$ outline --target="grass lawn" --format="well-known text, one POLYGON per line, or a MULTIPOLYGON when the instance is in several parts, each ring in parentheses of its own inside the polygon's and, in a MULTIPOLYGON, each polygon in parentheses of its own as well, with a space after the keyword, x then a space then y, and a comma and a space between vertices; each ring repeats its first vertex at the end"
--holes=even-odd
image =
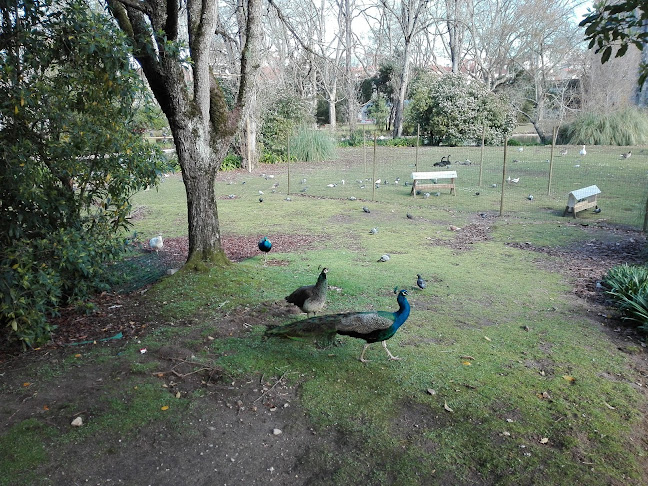
MULTIPOLYGON (((507 174, 521 181, 502 185, 502 148, 486 150, 482 182, 479 186, 479 148, 419 148, 418 170, 433 170, 432 164, 449 152, 458 173, 456 198, 443 189, 438 196, 412 198, 404 185, 417 163, 414 149, 378 148, 374 174, 390 183, 372 186, 373 150, 351 149, 340 149, 337 162, 297 164, 285 165, 219 174, 216 191, 223 236, 311 237, 300 249, 275 244, 264 266, 262 254, 200 275, 181 271, 160 281, 141 297, 159 323, 127 343, 66 350, 54 363, 37 360, 9 373, 10 378, 0 389, 9 400, 0 409, 0 449, 12 451, 0 458, 0 484, 62 484, 62 476, 53 470, 65 452, 94 450, 97 461, 124 465, 124 480, 133 484, 177 484, 194 471, 194 484, 367 484, 638 485, 646 483, 646 393, 648 370, 642 339, 622 330, 599 300, 578 297, 573 291, 584 264, 591 275, 607 270, 591 249, 623 247, 630 240, 647 246, 640 232, 648 182, 648 151, 634 147, 632 159, 618 160, 625 147, 589 147, 585 158, 572 146, 564 157, 556 156, 550 196, 547 187, 549 148, 526 145, 522 151, 510 146, 507 174), (389 361, 378 343, 367 349, 368 364, 357 361, 364 342, 343 336, 338 345, 322 349, 307 342, 262 339, 265 326, 303 317, 277 312, 279 302, 298 286, 316 282, 319 266, 328 266, 329 297, 325 313, 397 308, 393 287, 409 289, 410 317, 387 345, 402 361, 389 361), (103 386, 60 401, 53 418, 44 413, 37 397, 53 395, 55 387, 100 369, 103 386), (595 183, 601 189, 600 213, 580 212, 577 219, 562 216, 569 191, 595 183), (172 344, 191 351, 181 362, 194 367, 172 375, 163 355, 172 344), (149 458, 166 452, 185 461, 159 460, 176 473, 166 477, 149 458), (68 418, 88 409, 92 418, 84 429, 70 430, 68 418), (28 388, 41 393, 28 400, 40 406, 38 414, 23 411, 28 388), (206 451, 230 446, 230 456, 208 461, 206 451), (424 291, 415 288, 416 273, 429 281, 424 291), (270 439, 274 426, 282 429, 280 446, 270 439), (218 369, 218 389, 204 376, 218 369), (141 453, 140 477, 132 457, 141 453), (505 191, 503 216, 499 216, 502 187, 505 191), (386 263, 376 262, 384 252, 392 257, 386 263), (10 448, 19 437, 24 447, 10 448)), ((161 231, 165 238, 186 237, 186 203, 182 181, 174 174, 158 187, 134 197, 135 229, 144 241, 161 231)), ((120 477, 104 464, 70 466, 69 478, 99 482, 120 477)), ((595 289, 595 276, 584 283, 595 289)))

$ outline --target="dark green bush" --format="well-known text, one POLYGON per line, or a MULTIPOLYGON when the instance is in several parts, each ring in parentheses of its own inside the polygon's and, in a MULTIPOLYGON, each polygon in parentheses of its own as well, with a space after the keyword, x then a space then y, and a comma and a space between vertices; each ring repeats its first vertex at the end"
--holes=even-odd
POLYGON ((47 317, 57 314, 58 307, 65 305, 79 305, 94 292, 108 289, 105 270, 105 262, 118 258, 124 248, 124 243, 116 239, 106 239, 105 235, 74 229, 60 229, 37 239, 20 239, 13 242, 11 246, 0 251, 0 290, 2 297, 0 304, 0 334, 6 334, 9 340, 20 341, 26 346, 38 345, 47 340, 52 329, 47 317))
POLYGON ((624 319, 638 324, 641 330, 648 332, 648 266, 641 266, 624 264, 613 268, 607 273, 604 279, 604 284, 607 288, 606 292, 611 298, 614 303, 621 311, 624 319))
POLYGON ((234 170, 240 168, 241 168, 241 163, 242 161, 240 156, 231 153, 227 154, 222 163, 220 169, 222 171, 234 170))

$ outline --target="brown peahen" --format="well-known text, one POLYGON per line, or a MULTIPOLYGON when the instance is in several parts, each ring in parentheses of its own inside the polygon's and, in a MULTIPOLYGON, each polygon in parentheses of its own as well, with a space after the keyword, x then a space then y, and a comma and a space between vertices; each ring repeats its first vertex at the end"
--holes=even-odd
POLYGON ((314 315, 325 306, 328 288, 327 279, 328 268, 323 268, 315 284, 300 287, 284 298, 286 301, 298 307, 309 316, 314 315))
POLYGON ((380 311, 342 313, 319 316, 297 321, 273 328, 267 329, 265 333, 265 337, 281 337, 294 339, 307 338, 319 339, 326 343, 332 343, 336 335, 345 335, 365 340, 365 345, 360 356, 360 361, 365 362, 364 355, 367 348, 371 343, 381 342, 391 360, 398 360, 399 358, 391 354, 386 345, 386 340, 390 339, 407 319, 410 312, 410 306, 406 298, 408 291, 404 289, 398 292, 397 301, 399 308, 396 312, 380 311))

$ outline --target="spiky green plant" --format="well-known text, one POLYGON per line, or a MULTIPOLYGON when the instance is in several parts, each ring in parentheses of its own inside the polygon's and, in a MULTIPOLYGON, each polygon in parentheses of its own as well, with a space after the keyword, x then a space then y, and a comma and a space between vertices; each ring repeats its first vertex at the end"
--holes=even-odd
POLYGON ((291 140, 291 155, 295 157, 298 161, 315 162, 321 162, 322 160, 335 158, 335 142, 329 134, 324 131, 311 129, 306 127, 301 127, 294 137, 291 140))
POLYGON ((639 323, 641 329, 648 332, 648 267, 643 266, 623 264, 612 268, 605 277, 604 282, 610 288, 605 292, 611 296, 616 305, 623 313, 623 319, 639 323))
POLYGON ((608 114, 584 113, 566 126, 561 136, 561 143, 569 144, 608 145, 630 146, 648 143, 648 116, 645 111, 634 108, 629 108, 608 114))

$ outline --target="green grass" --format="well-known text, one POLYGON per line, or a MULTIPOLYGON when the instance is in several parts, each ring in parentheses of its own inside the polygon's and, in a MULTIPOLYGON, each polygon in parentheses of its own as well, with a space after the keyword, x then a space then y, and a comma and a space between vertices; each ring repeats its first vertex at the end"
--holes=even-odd
POLYGON ((432 170, 432 164, 448 151, 456 162, 470 159, 473 165, 452 165, 459 172, 457 196, 412 197, 402 183, 415 168, 414 149, 378 149, 376 177, 393 183, 372 191, 372 149, 368 148, 366 169, 362 148, 345 149, 345 163, 291 164, 289 201, 286 168, 263 167, 273 180, 245 173, 221 174, 216 194, 236 194, 236 198, 218 201, 222 227, 229 234, 291 234, 320 235, 316 247, 290 254, 274 248, 269 257, 287 262, 285 266, 262 267, 260 257, 204 276, 182 275, 158 285, 151 296, 165 301, 172 317, 203 312, 222 302, 226 306, 280 299, 295 287, 315 279, 317 265, 330 267, 329 283, 340 289, 329 294, 328 312, 375 308, 394 309, 393 286, 410 288, 419 272, 433 281, 425 293, 411 292, 412 317, 388 345, 404 362, 388 362, 378 345, 368 350, 372 365, 358 366, 361 343, 346 337, 342 346, 323 350, 306 343, 261 341, 262 321, 250 338, 214 341, 212 351, 225 354, 219 364, 231 373, 287 374, 300 385, 301 401, 314 425, 342 429, 354 442, 359 459, 349 464, 333 451, 317 459, 336 472, 329 478, 334 484, 387 481, 422 485, 421 476, 463 482, 497 479, 498 484, 604 484, 628 478, 639 482, 641 450, 627 438, 640 419, 637 404, 641 397, 625 382, 607 378, 616 375, 632 377, 623 356, 587 316, 575 318, 568 285, 560 275, 543 270, 533 262, 540 256, 503 245, 512 242, 546 246, 567 246, 595 238, 613 241, 620 236, 607 232, 600 223, 640 226, 646 189, 646 154, 635 146, 632 159, 619 161, 619 147, 588 147, 588 157, 579 157, 577 147, 568 147, 568 156, 555 156, 551 196, 547 192, 549 147, 527 145, 522 152, 510 147, 507 176, 520 177, 519 184, 505 184, 504 217, 498 218, 502 184, 502 148, 487 148, 484 162, 483 183, 479 188, 479 148, 419 148, 418 170, 432 170), (472 245, 472 251, 459 252, 437 243, 454 239, 447 225, 466 226, 480 212, 486 212, 492 240, 472 245), (568 191, 592 184, 600 186, 602 214, 580 213, 576 224, 562 216, 568 191), (423 424, 397 426, 411 410, 423 424), (375 262, 383 252, 393 257, 386 265, 375 262), (258 204, 258 191, 264 191, 264 204, 258 204), (276 193, 269 192, 273 183, 280 182, 276 193), (407 211, 415 217, 413 221, 403 218, 407 211), (371 227, 380 229, 377 235, 368 234, 371 227), (461 356, 473 356, 469 366, 461 356), (372 213, 360 210, 366 204, 372 213))
MULTIPOLYGON (((220 174, 216 189, 221 227, 224 235, 301 235, 313 237, 314 243, 293 252, 276 245, 268 257, 282 264, 264 266, 262 256, 204 273, 181 272, 163 279, 145 294, 169 324, 155 329, 124 348, 118 359, 136 377, 112 384, 111 397, 96 407, 96 419, 84 429, 66 433, 61 440, 69 442, 93 441, 109 432, 131 437, 141 426, 179 419, 205 391, 172 402, 172 411, 159 411, 171 395, 147 378, 156 366, 138 359, 140 346, 154 351, 171 342, 197 349, 197 359, 207 359, 232 378, 278 380, 280 376, 298 388, 298 404, 314 429, 341 439, 312 447, 301 458, 322 476, 315 484, 592 484, 641 484, 645 453, 633 430, 641 427, 641 395, 632 384, 643 380, 624 354, 571 294, 571 281, 548 269, 557 257, 506 245, 516 243, 567 248, 596 238, 614 242, 627 236, 606 230, 608 223, 639 227, 646 194, 646 153, 634 146, 632 159, 618 161, 619 148, 588 147, 588 158, 579 158, 576 147, 569 147, 569 155, 555 159, 552 194, 547 196, 548 147, 525 146, 523 153, 511 148, 508 175, 520 178, 520 184, 505 184, 505 212, 498 218, 502 175, 500 147, 487 149, 482 187, 478 186, 479 166, 452 166, 459 172, 457 196, 412 197, 402 183, 414 168, 414 149, 379 149, 376 176, 393 182, 373 192, 371 149, 365 167, 362 148, 341 150, 344 161, 291 165, 290 202, 286 166, 267 166, 252 174, 242 171, 220 174), (343 337, 340 345, 321 349, 307 342, 262 340, 265 324, 282 324, 281 317, 252 315, 250 332, 239 337, 206 339, 233 311, 280 300, 298 286, 315 282, 319 265, 328 267, 329 297, 326 312, 376 309, 395 310, 394 286, 410 289, 411 317, 387 345, 403 361, 391 362, 378 344, 368 348, 366 366, 357 361, 363 342, 343 337), (562 216, 568 191, 593 183, 601 187, 601 213, 583 212, 575 222, 562 216), (488 227, 488 238, 458 249, 448 244, 459 236, 448 225, 465 227, 476 222, 488 227), (417 272, 429 281, 424 292, 413 288, 417 272), (385 252, 392 256, 388 263, 375 262, 385 252), (264 191, 264 203, 258 203, 259 190, 264 191)), ((167 237, 186 235, 186 200, 180 178, 168 177, 159 189, 138 194, 133 203, 143 216, 134 227, 145 238, 161 232, 167 237)), ((13 426, 0 440, 24 433, 30 446, 14 458, 22 466, 47 462, 43 449, 48 428, 34 421, 13 426)), ((426 148, 419 149, 419 170, 432 170, 432 163, 451 152, 453 160, 479 161, 479 148, 426 148)), ((63 380, 71 367, 84 364, 69 357, 57 369, 40 372, 42 380, 63 380)), ((111 359, 98 352, 94 361, 111 359)), ((0 469, 14 467, 0 459, 0 469)))
POLYGON ((0 486, 15 486, 21 484, 32 484, 38 477, 35 469, 40 464, 47 460, 48 455, 44 441, 52 438, 56 433, 54 428, 46 425, 34 418, 26 420, 12 427, 0 437, 0 448, 2 452, 0 460, 0 486))

